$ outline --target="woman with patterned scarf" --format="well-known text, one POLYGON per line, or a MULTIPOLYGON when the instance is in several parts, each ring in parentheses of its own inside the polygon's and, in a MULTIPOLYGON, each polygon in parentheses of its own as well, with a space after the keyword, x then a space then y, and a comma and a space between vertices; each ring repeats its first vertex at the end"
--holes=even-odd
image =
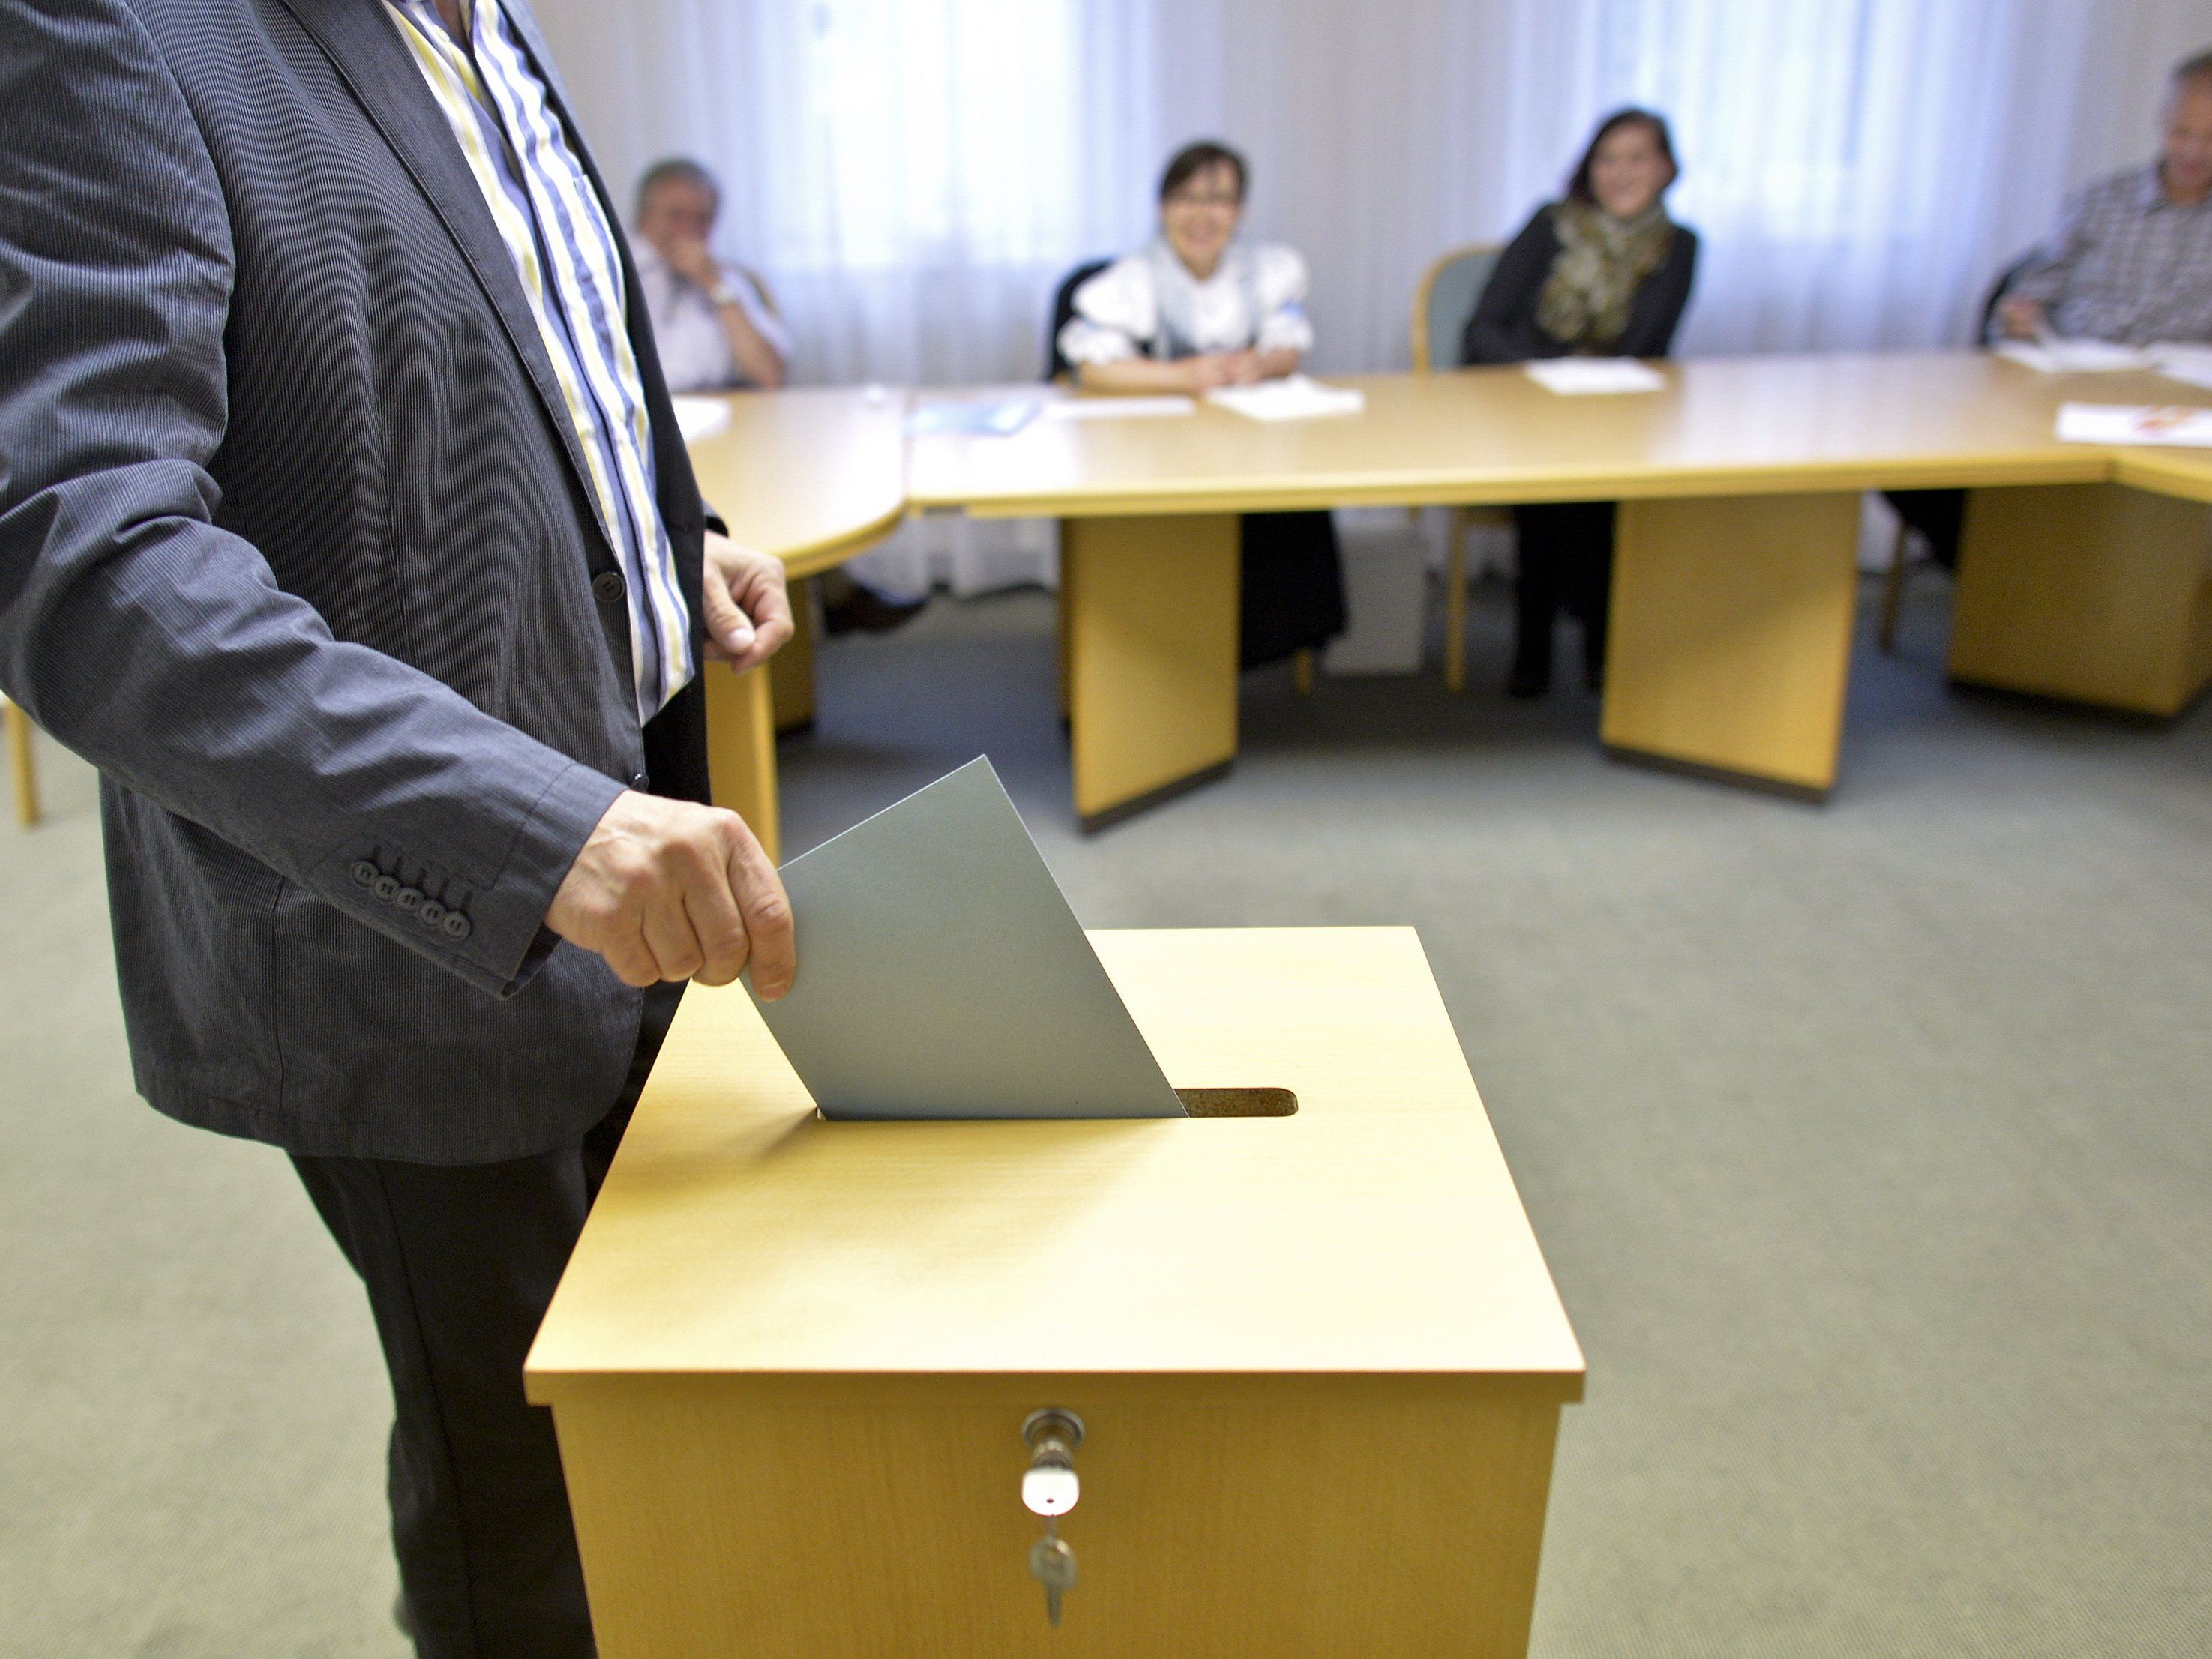
MULTIPOLYGON (((1570 179, 1564 200, 1541 207, 1503 253, 1466 328, 1461 360, 1467 364, 1501 364, 1573 355, 1654 357, 1665 356, 1689 296, 1697 252, 1696 234, 1668 218, 1662 198, 1678 173, 1667 123, 1657 114, 1630 107, 1602 121, 1570 179)), ((1583 621, 1584 681, 1593 690, 1601 686, 1615 509, 1613 502, 1565 502, 1517 507, 1516 649, 1508 690, 1516 697, 1538 697, 1548 688, 1554 618, 1563 606, 1583 621)))

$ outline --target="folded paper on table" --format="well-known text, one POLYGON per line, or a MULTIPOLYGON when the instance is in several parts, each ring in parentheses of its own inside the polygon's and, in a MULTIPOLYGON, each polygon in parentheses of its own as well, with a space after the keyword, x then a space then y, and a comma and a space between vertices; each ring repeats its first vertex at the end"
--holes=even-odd
POLYGON ((2069 402, 2060 406, 2056 433, 2060 441, 2088 443, 2212 447, 2212 408, 2189 406, 2128 406, 2069 402))
POLYGON ((2145 349, 2101 339, 2051 337, 2036 341, 2008 340, 2001 342, 1993 348, 1996 354, 2040 373, 2104 373, 2141 369, 2149 365, 2151 359, 2145 349))
POLYGON ((950 1119, 1178 1117, 1187 1115, 987 760, 981 757, 784 866, 781 874, 793 908, 799 967, 786 998, 758 1005, 763 1018, 825 1118, 950 1119))
POLYGON ((2187 343, 2162 343, 2148 348, 2153 364, 2162 375, 2198 387, 2212 387, 2212 345, 2187 343))
POLYGON ((1195 414, 1196 404, 1192 398, 1179 393, 1157 396, 1091 396, 1055 400, 1045 405, 1044 416, 1046 419, 1075 421, 1154 418, 1187 416, 1195 414))
POLYGON ((1530 362, 1524 366, 1528 377, 1558 395, 1613 395, 1653 392, 1665 389, 1666 376, 1640 361, 1631 358, 1568 357, 1530 362))
POLYGON ((730 419, 729 406, 718 398, 680 394, 672 397, 672 401, 682 439, 688 443, 718 434, 728 425, 730 419))
POLYGON ((947 400, 921 404, 908 417, 907 430, 911 434, 944 434, 1005 436, 1019 430, 1037 415, 1040 401, 1035 398, 1016 398, 981 401, 947 400))
POLYGON ((1364 395, 1357 390, 1329 386, 1302 374, 1297 374, 1251 386, 1219 388, 1206 392, 1206 402, 1249 418, 1264 421, 1286 421, 1357 414, 1364 409, 1364 395))

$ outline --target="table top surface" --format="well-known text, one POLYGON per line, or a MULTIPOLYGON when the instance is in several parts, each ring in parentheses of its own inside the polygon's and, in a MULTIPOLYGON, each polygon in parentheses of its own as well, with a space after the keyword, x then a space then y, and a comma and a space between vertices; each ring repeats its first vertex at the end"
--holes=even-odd
POLYGON ((641 1374, 1447 1373, 1500 1380, 1563 1399, 1579 1396, 1583 1362, 1415 933, 1404 928, 1103 932, 1091 938, 1176 1086, 1279 1086, 1296 1091, 1299 1109, 1290 1117, 1165 1121, 878 1123, 823 1121, 742 990, 690 990, 529 1358, 533 1398, 553 1399, 569 1379, 641 1374))
POLYGON ((733 539, 781 557, 792 574, 802 577, 834 566, 894 530, 905 514, 903 428, 905 394, 877 388, 798 388, 771 392, 742 392, 718 395, 732 416, 724 429, 687 445, 702 496, 729 526, 733 539))
MULTIPOLYGON (((994 515, 1242 511, 1272 507, 1613 498, 2115 480, 2121 452, 2056 440, 2056 409, 2064 400, 2130 403, 2212 402, 2212 397, 2152 374, 2044 374, 1985 351, 1728 357, 1657 363, 1667 386, 1656 392, 1599 397, 1559 396, 1515 367, 1330 379, 1364 392, 1362 414, 1271 424, 1206 406, 1184 417, 1079 421, 1038 419, 1007 438, 933 434, 909 441, 908 494, 912 505, 994 515)), ((2142 471, 2144 488, 2193 487, 2194 467, 2163 461, 2142 471)))

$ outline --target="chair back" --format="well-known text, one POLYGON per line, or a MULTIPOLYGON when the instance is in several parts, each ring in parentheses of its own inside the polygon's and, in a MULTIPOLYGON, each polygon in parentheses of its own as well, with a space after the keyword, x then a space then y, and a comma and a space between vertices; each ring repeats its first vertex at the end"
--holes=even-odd
POLYGON ((2040 256, 2039 252, 2032 252, 2010 263, 1995 282, 1984 299, 1974 344, 1980 345, 1988 344, 1998 309, 2011 286, 2040 256))
POLYGON ((1485 243, 1464 246, 1449 252, 1433 262, 1424 275, 1415 297, 1412 325, 1412 364, 1415 374, 1457 368, 1464 328, 1502 252, 1502 244, 1485 243))
POLYGON ((1054 293, 1047 343, 1047 367, 1043 379, 1054 382, 1071 372, 1073 367, 1060 351, 1059 342, 1060 332, 1074 315, 1074 293, 1083 283, 1113 263, 1108 259, 1096 259, 1079 264, 1064 278, 1054 293))

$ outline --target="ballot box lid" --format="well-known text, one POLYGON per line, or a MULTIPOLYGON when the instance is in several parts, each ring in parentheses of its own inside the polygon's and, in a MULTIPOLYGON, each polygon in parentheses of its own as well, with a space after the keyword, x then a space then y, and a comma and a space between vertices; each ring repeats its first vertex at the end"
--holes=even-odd
POLYGON ((1438 1373, 1520 1380, 1567 1399, 1578 1396, 1583 1361, 1415 933, 1409 928, 1101 931, 1090 937, 1176 1088, 1291 1091, 1291 1115, 1113 1121, 831 1122, 822 1120, 742 990, 689 992, 528 1360, 532 1397, 551 1401, 580 1379, 659 1374, 1438 1373))

